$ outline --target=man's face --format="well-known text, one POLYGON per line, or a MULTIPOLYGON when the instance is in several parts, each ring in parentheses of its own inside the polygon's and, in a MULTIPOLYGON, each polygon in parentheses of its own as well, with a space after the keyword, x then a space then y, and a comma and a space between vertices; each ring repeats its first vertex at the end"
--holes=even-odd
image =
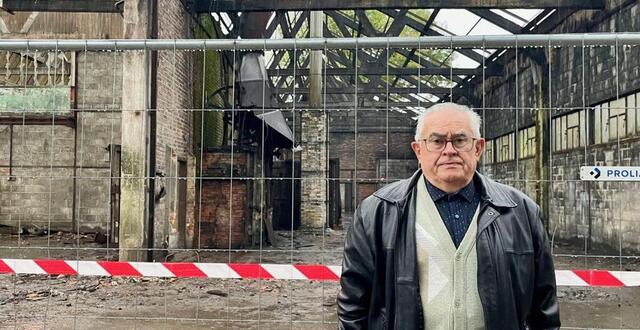
POLYGON ((467 185, 472 179, 479 160, 484 150, 485 140, 473 135, 468 115, 455 111, 443 110, 428 115, 424 120, 423 130, 418 135, 420 139, 411 144, 425 176, 435 186, 446 192, 455 192, 467 185))

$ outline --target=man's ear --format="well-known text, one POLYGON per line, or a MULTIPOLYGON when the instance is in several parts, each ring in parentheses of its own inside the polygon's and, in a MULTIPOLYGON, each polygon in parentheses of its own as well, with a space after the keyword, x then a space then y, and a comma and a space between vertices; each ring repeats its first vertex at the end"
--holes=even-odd
POLYGON ((418 160, 419 158, 422 150, 420 148, 420 143, 415 141, 411 142, 411 147, 414 152, 415 155, 418 160))
POLYGON ((486 146, 486 142, 484 138, 478 138, 480 139, 476 140, 475 153, 478 159, 481 157, 484 151, 486 146))

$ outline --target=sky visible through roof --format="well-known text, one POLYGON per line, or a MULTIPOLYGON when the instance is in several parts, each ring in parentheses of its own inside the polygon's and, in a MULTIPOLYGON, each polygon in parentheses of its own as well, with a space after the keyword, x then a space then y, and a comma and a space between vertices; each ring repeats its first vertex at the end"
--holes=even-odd
MULTIPOLYGON (((513 33, 474 13, 470 10, 462 9, 440 9, 437 13, 436 17, 430 28, 442 35, 448 36, 483 35, 508 35, 513 33)), ((519 27, 523 28, 533 20, 545 11, 542 9, 491 9, 490 12, 503 18, 514 24, 515 30, 519 27)), ((451 60, 451 64, 453 68, 479 68, 483 64, 479 62, 455 50, 451 60)), ((427 93, 417 93, 413 94, 413 99, 419 99, 435 102, 441 97, 427 93)), ((226 14, 213 14, 216 20, 222 19, 224 21, 223 28, 223 33, 229 33, 224 29, 224 25, 231 26, 231 21, 226 14)), ((473 49, 472 51, 487 58, 497 50, 493 49, 473 49)), ((281 38, 283 34, 280 29, 276 29, 270 38, 281 38)), ((298 13, 289 13, 289 19, 302 16, 298 13)), ((458 84, 453 82, 441 87, 453 87, 458 84)), ((273 54, 267 54, 267 62, 271 62, 271 58, 273 54)), ((270 21, 276 17, 274 13, 270 21)), ((547 13, 547 18, 552 13, 547 13)), ((458 76, 462 79, 466 76, 458 76)), ((294 24, 293 20, 290 24, 294 24)))

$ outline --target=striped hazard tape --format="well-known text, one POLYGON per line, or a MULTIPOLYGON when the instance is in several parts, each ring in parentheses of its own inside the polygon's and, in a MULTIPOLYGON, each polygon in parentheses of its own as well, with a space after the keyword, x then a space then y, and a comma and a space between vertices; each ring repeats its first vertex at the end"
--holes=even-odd
POLYGON ((151 262, 82 261, 52 260, 38 259, 34 260, 22 259, 0 259, 0 274, 28 274, 61 275, 106 276, 160 277, 195 278, 225 278, 248 279, 273 279, 335 281, 339 280, 341 266, 310 265, 257 264, 253 263, 197 263, 177 262, 173 263, 151 262))
MULTIPOLYGON (((195 263, 179 262, 171 263, 149 262, 82 261, 53 260, 37 259, 33 260, 25 259, 0 259, 0 274, 31 274, 54 275, 109 276, 152 277, 201 278, 246 279, 314 280, 323 281, 338 281, 341 273, 341 266, 302 264, 291 265, 285 264, 231 263, 195 263)), ((640 286, 640 272, 595 270, 556 270, 557 286, 625 287, 640 286)))

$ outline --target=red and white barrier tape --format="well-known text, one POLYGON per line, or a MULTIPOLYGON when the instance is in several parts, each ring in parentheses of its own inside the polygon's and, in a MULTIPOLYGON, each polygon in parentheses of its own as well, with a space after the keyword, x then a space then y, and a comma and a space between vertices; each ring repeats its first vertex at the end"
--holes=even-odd
POLYGON ((195 278, 277 279, 296 280, 307 280, 338 281, 341 271, 341 266, 309 265, 261 264, 251 263, 194 263, 126 262, 102 261, 78 261, 56 260, 0 259, 0 274, 26 274, 104 276, 162 277, 195 278))
MULTIPOLYGON (((341 266, 311 265, 304 265, 240 263, 191 263, 125 262, 103 261, 86 261, 10 259, 0 259, 0 274, 31 274, 54 275, 109 276, 200 278, 266 279, 338 281, 341 273, 341 266)), ((625 287, 640 286, 640 272, 595 270, 556 270, 557 286, 625 287)))

